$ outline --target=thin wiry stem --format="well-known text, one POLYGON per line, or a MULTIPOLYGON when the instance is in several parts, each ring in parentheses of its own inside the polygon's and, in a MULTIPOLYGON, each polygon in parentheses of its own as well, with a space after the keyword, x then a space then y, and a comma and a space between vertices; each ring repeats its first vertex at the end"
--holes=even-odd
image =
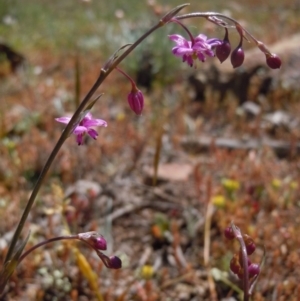
POLYGON ((37 244, 23 253, 20 257, 18 261, 18 263, 19 263, 32 252, 38 248, 47 244, 50 243, 57 241, 64 240, 78 239, 78 235, 76 234, 77 235, 61 236, 49 239, 45 241, 43 241, 37 244))
POLYGON ((190 18, 200 18, 198 17, 204 18, 213 23, 219 26, 225 27, 228 28, 233 27, 242 29, 252 40, 257 46, 258 46, 260 42, 247 30, 243 27, 241 25, 239 22, 232 18, 217 12, 194 12, 196 13, 191 13, 177 16, 174 18, 180 20, 190 18), (231 25, 222 20, 224 19, 231 22, 235 25, 233 26, 231 25))

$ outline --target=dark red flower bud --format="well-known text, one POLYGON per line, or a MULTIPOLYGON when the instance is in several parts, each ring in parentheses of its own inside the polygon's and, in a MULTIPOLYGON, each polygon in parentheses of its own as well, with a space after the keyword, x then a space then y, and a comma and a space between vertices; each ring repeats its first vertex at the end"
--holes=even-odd
POLYGON ((259 274, 260 272, 260 268, 258 264, 253 264, 252 262, 252 264, 248 266, 248 270, 249 276, 250 278, 255 276, 259 274))
POLYGON ((122 263, 121 259, 116 256, 113 256, 109 257, 104 254, 98 250, 96 250, 97 254, 100 258, 107 268, 112 269, 120 269, 122 267, 122 263))
POLYGON ((225 36, 223 40, 222 44, 216 47, 216 55, 218 59, 219 59, 221 63, 225 61, 229 56, 231 51, 231 45, 228 38, 228 32, 227 28, 225 28, 226 32, 225 31, 225 36))
POLYGON ((244 52, 240 44, 235 50, 234 49, 231 55, 231 63, 234 69, 242 65, 244 60, 244 52))
POLYGON ((92 247, 97 250, 105 250, 107 249, 107 245, 106 241, 103 236, 94 231, 90 231, 92 232, 79 233, 78 235, 79 239, 87 243, 92 247))
POLYGON ((224 231, 224 234, 227 239, 231 240, 235 238, 235 235, 231 226, 227 227, 224 231))
POLYGON ((272 55, 266 54, 266 62, 269 67, 273 69, 277 69, 281 67, 281 59, 275 54, 270 54, 272 55))
POLYGON ((137 89, 132 89, 132 90, 128 95, 128 102, 130 107, 137 115, 141 115, 144 105, 144 97, 141 91, 137 89))
POLYGON ((120 258, 116 256, 112 256, 108 259, 110 259, 110 263, 109 265, 111 269, 120 269, 122 266, 122 262, 120 258))
POLYGON ((94 245, 96 249, 101 250, 106 250, 107 248, 107 244, 105 239, 101 236, 100 236, 96 238, 94 242, 94 245))

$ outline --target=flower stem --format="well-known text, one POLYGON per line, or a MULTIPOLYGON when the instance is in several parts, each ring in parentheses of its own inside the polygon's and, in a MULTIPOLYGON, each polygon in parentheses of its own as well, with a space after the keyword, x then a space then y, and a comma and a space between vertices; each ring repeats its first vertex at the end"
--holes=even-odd
POLYGON ((177 18, 173 18, 170 22, 173 22, 180 25, 187 33, 188 34, 193 46, 195 42, 194 39, 193 35, 191 33, 185 25, 180 22, 177 18))
POLYGON ((123 75, 131 82, 132 88, 136 88, 136 85, 133 79, 127 74, 123 71, 117 67, 115 69, 123 75))
POLYGON ((233 27, 226 23, 227 22, 220 23, 221 19, 217 19, 217 17, 227 20, 233 23, 236 28, 240 28, 241 29, 249 36, 256 45, 257 46, 259 46, 259 41, 247 30, 241 26, 239 22, 232 18, 217 12, 195 12, 197 13, 192 13, 176 16, 175 19, 182 20, 180 19, 185 19, 199 17, 205 18, 209 21, 220 26, 227 27, 233 27))
POLYGON ((26 256, 27 256, 32 252, 38 248, 49 243, 50 243, 61 240, 65 240, 78 239, 78 235, 76 234, 77 235, 61 236, 49 239, 45 241, 41 242, 37 244, 31 248, 29 249, 21 255, 18 261, 19 264, 26 256))

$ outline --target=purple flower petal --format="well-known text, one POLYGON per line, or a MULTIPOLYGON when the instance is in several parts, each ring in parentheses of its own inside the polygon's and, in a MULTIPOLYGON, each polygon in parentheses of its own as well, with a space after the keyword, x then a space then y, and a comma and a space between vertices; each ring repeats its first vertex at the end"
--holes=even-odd
MULTIPOLYGON (((76 140, 78 144, 79 145, 83 144, 83 137, 85 133, 87 133, 94 139, 98 138, 98 133, 92 127, 98 126, 102 126, 106 127, 107 125, 106 121, 105 121, 101 119, 93 119, 92 115, 89 111, 75 128, 73 132, 76 136, 76 140)), ((62 123, 67 124, 70 122, 71 118, 69 117, 59 117, 61 118, 56 118, 55 120, 62 123)))
POLYGON ((175 34, 173 35, 169 35, 169 39, 175 42, 178 46, 182 46, 190 48, 191 46, 191 42, 186 40, 185 38, 180 35, 175 34))
POLYGON ((189 66, 193 66, 194 60, 198 59, 203 62, 206 60, 206 56, 212 57, 215 56, 214 49, 223 42, 219 39, 215 38, 209 39, 204 34, 200 34, 194 38, 193 44, 180 35, 175 34, 173 35, 169 35, 169 39, 173 41, 178 45, 172 48, 172 53, 178 57, 182 57, 183 62, 187 62, 189 66))
POLYGON ((204 42, 207 40, 207 36, 203 34, 199 34, 196 38, 195 36, 195 42, 199 41, 204 42))
POLYGON ((97 126, 102 126, 107 127, 107 122, 103 120, 99 119, 85 119, 82 121, 82 125, 88 128, 88 127, 97 126))
POLYGON ((200 61, 205 62, 206 58, 202 52, 198 52, 197 56, 200 61))
POLYGON ((96 140, 96 139, 98 136, 98 135, 97 131, 91 128, 89 129, 87 130, 89 131, 87 131, 90 136, 91 137, 96 140))
POLYGON ((59 118, 55 118, 56 121, 61 123, 68 124, 71 119, 70 117, 61 117, 59 118))
POLYGON ((83 134, 78 134, 76 137, 76 141, 78 145, 82 145, 83 143, 83 134))
POLYGON ((176 46, 172 49, 172 53, 177 56, 181 56, 185 54, 188 55, 192 55, 194 52, 195 51, 191 48, 181 47, 176 46))
POLYGON ((83 126, 79 126, 81 125, 77 126, 74 130, 74 134, 77 135, 81 134, 81 135, 88 131, 87 127, 83 126))

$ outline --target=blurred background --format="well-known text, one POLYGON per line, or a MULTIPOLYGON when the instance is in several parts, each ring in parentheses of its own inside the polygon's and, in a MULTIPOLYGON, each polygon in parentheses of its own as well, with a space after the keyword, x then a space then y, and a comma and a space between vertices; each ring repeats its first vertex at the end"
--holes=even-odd
MULTIPOLYGON (((172 23, 155 32, 119 66, 137 82, 145 97, 145 107, 142 116, 135 116, 127 104, 127 96, 131 89, 130 83, 119 72, 113 72, 96 94, 105 93, 92 110, 93 117, 107 120, 108 128, 98 128, 99 136, 97 141, 87 138, 79 148, 73 135, 62 148, 37 199, 24 232, 24 236, 31 231, 28 247, 46 239, 64 234, 97 231, 105 236, 108 244, 107 255, 116 254, 123 260, 123 268, 118 271, 107 270, 94 251, 75 243, 54 243, 35 251, 19 266, 1 300, 224 300, 241 300, 241 283, 229 270, 229 262, 239 245, 223 238, 223 231, 232 221, 253 238, 258 247, 251 260, 260 263, 266 250, 265 264, 254 294, 254 300, 299 300, 300 288, 298 283, 300 257, 298 232, 300 227, 299 172, 299 141, 300 17, 300 2, 295 0, 267 1, 254 0, 250 1, 194 0, 181 13, 212 11, 222 13, 237 20, 253 35, 282 58, 281 70, 270 70, 266 65, 264 55, 255 48, 253 43, 244 41, 245 64, 234 70, 229 61, 222 64, 214 58, 191 68, 172 55, 171 50, 174 45, 167 36, 175 33, 187 36, 180 26, 172 23)), ((11 236, 34 184, 63 129, 54 119, 71 114, 96 80, 101 67, 111 54, 125 44, 132 43, 159 20, 161 16, 183 2, 175 0, 132 0, 128 1, 72 0, 0 0, 0 261, 3 262, 11 236)), ((224 38, 224 30, 201 18, 182 21, 195 36, 202 33, 210 37, 224 38)), ((240 39, 233 28, 229 33, 232 50, 236 47, 240 39)))

